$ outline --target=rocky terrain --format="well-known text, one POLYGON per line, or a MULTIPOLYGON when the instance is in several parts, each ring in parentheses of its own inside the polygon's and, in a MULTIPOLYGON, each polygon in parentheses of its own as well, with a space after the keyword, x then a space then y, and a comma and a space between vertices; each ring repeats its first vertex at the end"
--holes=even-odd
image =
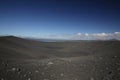
POLYGON ((74 42, 76 41, 68 42, 43 42, 35 41, 27 39, 24 39, 12 36, 8 36, 4 37, 0 37, 0 80, 120 80, 120 41, 80 41, 74 42))

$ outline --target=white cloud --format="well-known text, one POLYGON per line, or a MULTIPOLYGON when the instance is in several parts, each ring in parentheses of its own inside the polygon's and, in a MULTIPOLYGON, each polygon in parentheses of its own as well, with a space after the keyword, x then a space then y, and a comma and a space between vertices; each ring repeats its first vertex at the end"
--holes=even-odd
POLYGON ((87 33, 85 33, 85 36, 89 36, 89 34, 87 33))
POLYGON ((101 33, 93 33, 91 34, 87 33, 83 33, 69 34, 55 35, 49 35, 46 37, 55 39, 57 38, 58 39, 64 39, 77 40, 103 40, 116 39, 120 40, 120 32, 108 33, 103 33, 105 32, 101 33))
POLYGON ((77 33, 77 35, 83 35, 81 33, 77 33))
POLYGON ((90 34, 97 37, 104 37, 109 35, 106 33, 97 33, 95 34, 90 34))
POLYGON ((120 32, 116 32, 113 34, 119 34, 120 36, 120 32))
POLYGON ((120 32, 116 32, 112 33, 96 33, 88 34, 90 33, 81 34, 83 33, 78 33, 75 35, 73 35, 71 39, 73 39, 78 40, 76 39, 81 40, 103 40, 116 39, 120 40, 120 32))

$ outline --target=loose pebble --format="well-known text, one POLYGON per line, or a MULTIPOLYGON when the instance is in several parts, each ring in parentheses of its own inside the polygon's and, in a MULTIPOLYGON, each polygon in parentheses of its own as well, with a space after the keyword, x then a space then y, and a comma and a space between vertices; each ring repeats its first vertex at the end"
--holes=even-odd
POLYGON ((40 71, 37 70, 34 72, 38 73, 40 71))
POLYGON ((92 78, 91 76, 90 80, 94 80, 93 76, 92 78))
POLYGON ((28 75, 24 74, 24 78, 25 77, 28 75))
POLYGON ((106 67, 106 71, 107 70, 110 68, 106 67))
POLYGON ((15 69, 17 68, 12 68, 13 71, 17 70, 15 69))
POLYGON ((28 80, 31 80, 31 78, 28 78, 28 80))
POLYGON ((48 65, 52 65, 54 63, 52 62, 48 62, 48 65))
POLYGON ((62 74, 61 72, 60 76, 64 76, 63 72, 62 74))
POLYGON ((71 59, 69 59, 69 62, 71 62, 71 59))
POLYGON ((49 75, 52 77, 53 77, 53 75, 49 75))

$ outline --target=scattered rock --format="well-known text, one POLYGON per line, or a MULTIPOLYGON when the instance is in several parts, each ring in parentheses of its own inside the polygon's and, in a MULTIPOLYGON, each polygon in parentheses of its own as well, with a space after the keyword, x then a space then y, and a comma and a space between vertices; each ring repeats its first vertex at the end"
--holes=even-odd
POLYGON ((31 80, 31 78, 28 78, 28 80, 31 80))
POLYGON ((63 72, 62 74, 61 72, 60 76, 64 76, 63 72))
POLYGON ((94 80, 93 76, 92 78, 91 76, 90 80, 94 80))
POLYGON ((52 62, 48 62, 48 65, 52 65, 54 63, 52 62))
POLYGON ((20 74, 20 72, 17 73, 20 74))
POLYGON ((106 67, 106 71, 107 70, 110 68, 106 67))
POLYGON ((37 70, 34 72, 38 73, 40 71, 37 70))
POLYGON ((71 59, 69 59, 69 62, 71 62, 71 59))
POLYGON ((12 71, 15 71, 16 70, 15 66, 13 69, 12 67, 12 71))
POLYGON ((24 77, 28 76, 26 75, 28 74, 24 74, 24 77))
POLYGON ((53 75, 49 75, 52 77, 53 77, 53 75))

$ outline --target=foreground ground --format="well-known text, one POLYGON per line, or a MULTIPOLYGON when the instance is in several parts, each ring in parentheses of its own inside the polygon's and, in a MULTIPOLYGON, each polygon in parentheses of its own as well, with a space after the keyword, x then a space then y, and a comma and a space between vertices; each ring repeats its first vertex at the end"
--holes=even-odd
POLYGON ((71 42, 58 42, 46 43, 33 41, 19 38, 15 37, 3 37, 1 38, 0 39, 0 80, 120 80, 120 42, 118 41, 89 41, 71 42))

